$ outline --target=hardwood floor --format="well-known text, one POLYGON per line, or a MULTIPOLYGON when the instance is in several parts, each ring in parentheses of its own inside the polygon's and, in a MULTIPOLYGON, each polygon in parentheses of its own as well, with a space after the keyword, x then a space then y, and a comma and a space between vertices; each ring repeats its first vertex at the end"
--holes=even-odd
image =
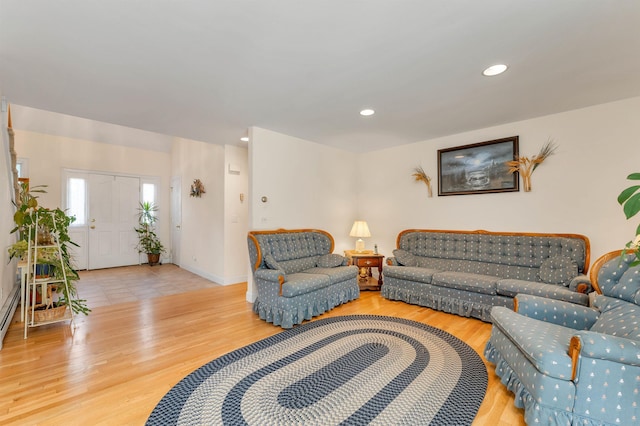
MULTIPOLYGON (((281 329, 258 319, 245 299, 246 285, 216 286, 177 267, 151 269, 145 266, 110 270, 115 282, 147 282, 147 286, 172 292, 171 287, 190 291, 162 296, 162 290, 145 291, 134 301, 105 305, 104 300, 92 304, 92 287, 109 285, 108 271, 94 271, 82 273, 79 290, 94 309, 88 317, 77 317, 75 331, 64 322, 30 330, 28 339, 24 341, 22 324, 16 315, 4 342, 4 347, 0 352, 0 424, 93 425, 143 425, 152 409, 169 389, 190 372, 218 356, 281 331, 281 329)), ((490 333, 491 325, 478 320, 459 317, 404 303, 384 300, 378 292, 365 292, 357 300, 340 306, 320 317, 356 314, 371 314, 401 317, 425 323, 444 330, 465 341, 481 355, 490 333)), ((495 374, 493 365, 487 363, 489 382, 487 394, 473 425, 524 425, 522 411, 513 407, 513 395, 505 389, 495 374)))

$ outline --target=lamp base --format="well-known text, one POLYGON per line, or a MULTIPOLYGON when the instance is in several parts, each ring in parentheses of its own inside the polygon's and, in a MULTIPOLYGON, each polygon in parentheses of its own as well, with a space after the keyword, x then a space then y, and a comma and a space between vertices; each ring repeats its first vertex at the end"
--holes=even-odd
POLYGON ((356 252, 360 252, 364 251, 365 245, 364 240, 360 238, 361 239, 356 240, 356 246, 355 248, 356 252))

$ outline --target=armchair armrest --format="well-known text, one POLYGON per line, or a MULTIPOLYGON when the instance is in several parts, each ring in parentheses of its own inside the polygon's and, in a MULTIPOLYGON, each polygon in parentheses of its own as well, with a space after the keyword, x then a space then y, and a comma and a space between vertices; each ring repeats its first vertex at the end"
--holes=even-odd
POLYGON ((572 359, 572 381, 577 376, 579 357, 585 357, 593 359, 606 360, 622 364, 639 367, 640 365, 640 342, 625 338, 586 330, 577 332, 570 340, 569 355, 572 359))
POLYGON ((576 292, 580 293, 587 294, 593 290, 591 282, 588 276, 584 275, 578 275, 572 279, 569 285, 569 289, 576 292))
POLYGON ((599 314, 597 310, 583 306, 568 302, 531 295, 518 294, 514 301, 516 312, 528 317, 578 330, 587 330, 594 324, 597 319, 599 314))
POLYGON ((387 265, 390 266, 399 266, 399 264, 396 259, 395 257, 388 257, 386 260, 387 265))
POLYGON ((279 282, 281 275, 284 280, 285 276, 284 271, 277 269, 257 269, 254 273, 255 278, 264 279, 262 280, 270 281, 279 282))
POLYGON ((254 273, 254 278, 272 282, 279 284, 279 291, 278 295, 281 296, 282 294, 282 286, 284 283, 286 278, 286 274, 282 270, 276 269, 257 269, 254 273))
POLYGON ((572 339, 579 339, 581 343, 582 355, 594 359, 609 360, 635 366, 640 366, 640 342, 635 341, 627 338, 590 331, 579 331, 572 339))

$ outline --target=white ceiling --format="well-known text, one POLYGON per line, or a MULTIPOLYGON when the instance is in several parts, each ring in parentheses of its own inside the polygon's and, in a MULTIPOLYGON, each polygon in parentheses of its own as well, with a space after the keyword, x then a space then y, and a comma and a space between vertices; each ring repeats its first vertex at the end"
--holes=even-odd
POLYGON ((237 143, 252 125, 344 149, 369 151, 640 95, 640 1, 634 0, 315 0, 0 0, 0 90, 11 103, 164 134, 220 144, 237 143), (489 78, 480 75, 486 66, 502 62, 511 67, 501 76, 489 78), (357 113, 365 106, 378 111, 373 117, 362 117, 357 113))

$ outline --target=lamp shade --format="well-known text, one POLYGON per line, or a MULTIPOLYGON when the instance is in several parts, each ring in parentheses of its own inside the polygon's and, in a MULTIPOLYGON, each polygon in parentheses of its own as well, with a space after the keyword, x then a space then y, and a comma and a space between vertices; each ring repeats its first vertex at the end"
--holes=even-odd
POLYGON ((356 237, 360 238, 365 237, 371 237, 371 233, 370 232, 366 221, 355 221, 349 235, 352 237, 356 237))

